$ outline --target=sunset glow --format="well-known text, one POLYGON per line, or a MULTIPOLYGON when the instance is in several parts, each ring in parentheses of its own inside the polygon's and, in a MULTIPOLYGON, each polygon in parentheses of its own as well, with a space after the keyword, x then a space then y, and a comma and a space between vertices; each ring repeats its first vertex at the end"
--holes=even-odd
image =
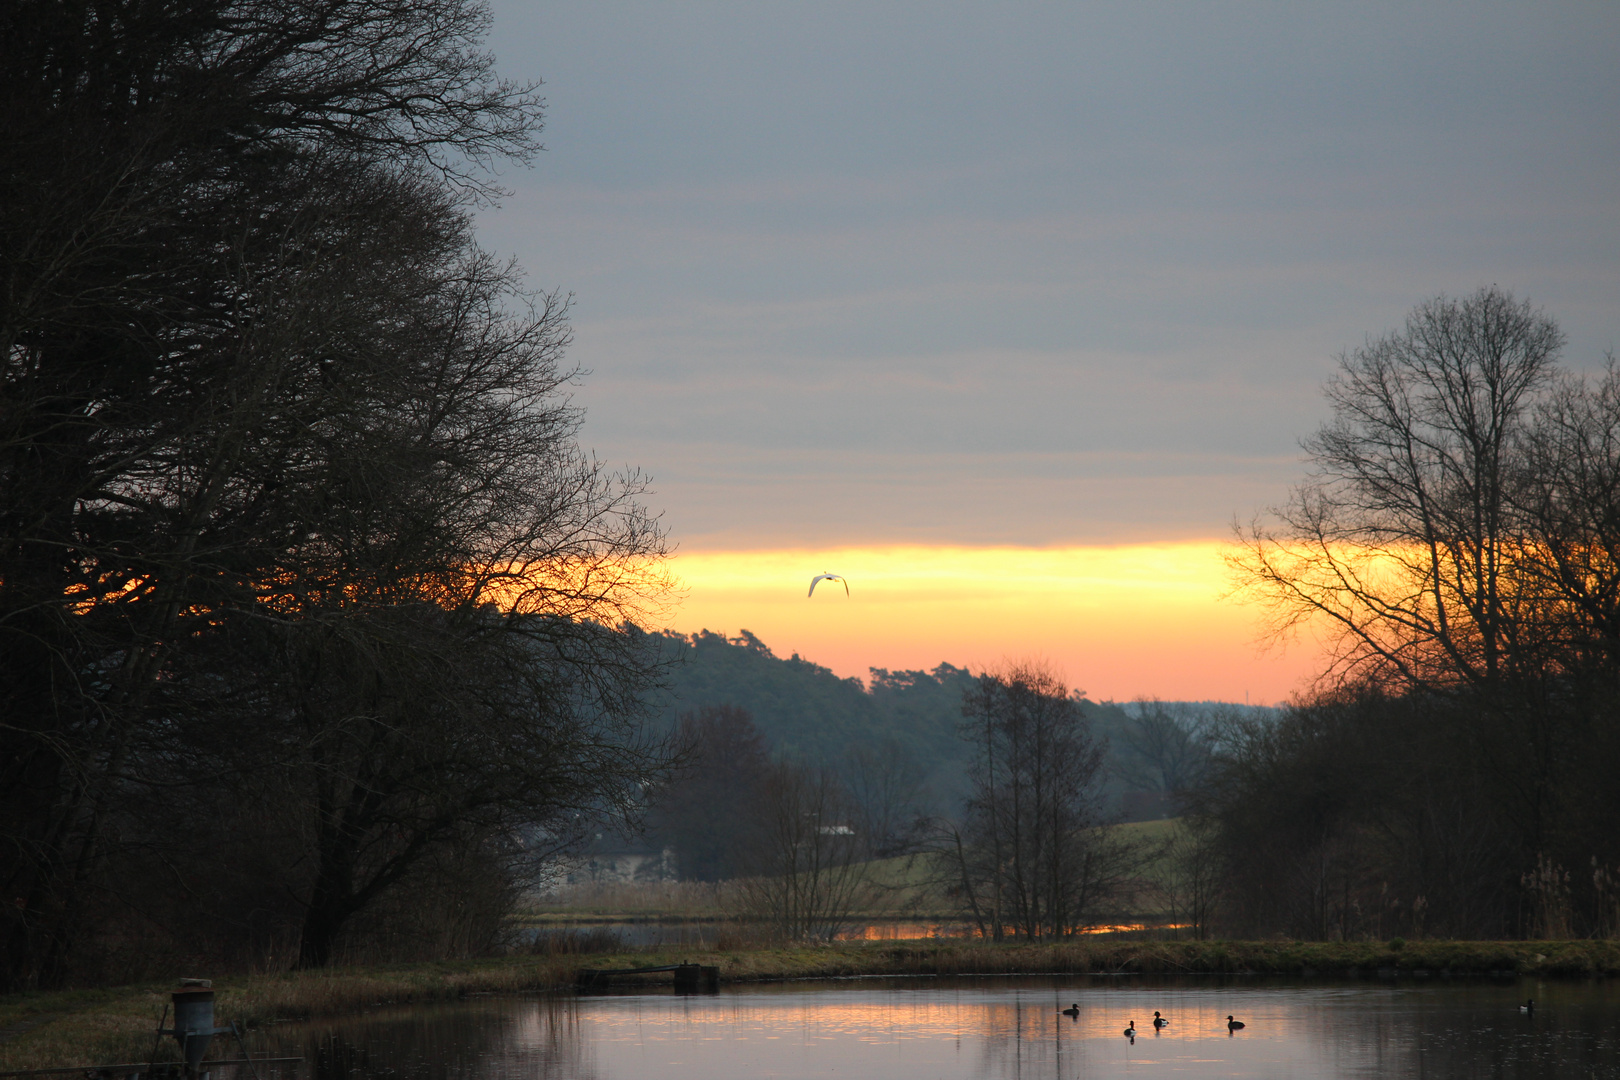
POLYGON ((1094 699, 1126 700, 1145 695, 1178 700, 1218 699, 1271 704, 1285 699, 1316 671, 1319 649, 1309 640, 1267 647, 1256 609, 1221 598, 1229 586, 1218 540, 1179 543, 1035 548, 923 546, 848 547, 831 549, 682 552, 672 564, 686 591, 669 622, 684 632, 706 629, 732 636, 747 628, 783 657, 796 653, 844 676, 866 677, 868 668, 929 669, 943 661, 977 670, 1006 659, 1045 658, 1094 699), (828 582, 806 597, 811 577, 825 570, 847 576, 851 594, 828 582))

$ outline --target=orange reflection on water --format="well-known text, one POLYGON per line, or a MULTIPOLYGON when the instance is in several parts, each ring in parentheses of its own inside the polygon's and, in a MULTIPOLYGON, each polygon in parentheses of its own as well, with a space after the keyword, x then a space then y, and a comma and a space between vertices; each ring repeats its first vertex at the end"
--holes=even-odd
MULTIPOLYGON (((838 941, 895 941, 964 938, 977 938, 982 936, 978 928, 969 924, 940 922, 902 922, 872 924, 843 931, 835 935, 838 941)), ((1186 929, 1186 924, 1132 924, 1110 924, 1083 929, 1076 932, 1081 935, 1090 935, 1146 931, 1151 929, 1170 930, 1186 929)))
POLYGON ((846 941, 889 941, 977 937, 977 928, 958 923, 890 922, 849 929, 836 934, 836 939, 846 941))
MULTIPOLYGON (((1243 1012, 1253 1022, 1258 1016, 1211 993, 1165 989, 1162 993, 1100 991, 1086 976, 1075 976, 1073 988, 1060 985, 1019 992, 1010 1001, 1004 993, 965 990, 940 992, 864 994, 755 994, 684 1000, 678 1009, 665 1009, 659 997, 641 997, 629 1026, 615 1009, 599 1008, 569 1015, 597 1044, 624 1039, 644 1044, 690 1037, 721 1039, 728 1043, 786 1042, 802 1046, 837 1040, 879 1045, 926 1040, 973 1038, 990 1054, 1022 1046, 1025 1054, 1056 1041, 1085 1040, 1123 1041, 1123 1030, 1134 1023, 1137 1040, 1228 1038, 1225 1017, 1229 1011, 1243 1012), (1161 1031, 1152 1027, 1154 1009, 1161 1010, 1168 1023, 1161 1031), (1080 1016, 1071 1018, 1061 1012, 1072 1000, 1080 1003, 1080 1016)), ((537 1024, 523 1036, 526 1041, 540 1041, 545 1026, 537 1024)))

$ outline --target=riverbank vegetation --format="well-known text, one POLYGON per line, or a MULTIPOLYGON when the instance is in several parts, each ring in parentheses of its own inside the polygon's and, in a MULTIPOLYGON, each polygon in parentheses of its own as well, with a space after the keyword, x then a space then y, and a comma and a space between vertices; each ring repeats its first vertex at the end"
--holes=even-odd
MULTIPOLYGON (((584 968, 655 967, 689 960, 718 966, 723 984, 871 976, 1150 975, 1275 976, 1316 978, 1585 977, 1620 975, 1620 943, 1604 941, 1520 942, 1252 942, 1094 939, 1042 944, 974 942, 848 943, 796 948, 704 948, 532 954, 471 961, 232 977, 216 982, 217 1016, 259 1029, 275 1022, 352 1014, 372 1007, 452 1001, 476 995, 569 991, 584 968)), ((144 1060, 152 1048, 152 1034, 172 986, 148 985, 127 988, 11 995, 0 1002, 0 1070, 144 1060)), ((625 981, 644 986, 657 976, 625 981)))

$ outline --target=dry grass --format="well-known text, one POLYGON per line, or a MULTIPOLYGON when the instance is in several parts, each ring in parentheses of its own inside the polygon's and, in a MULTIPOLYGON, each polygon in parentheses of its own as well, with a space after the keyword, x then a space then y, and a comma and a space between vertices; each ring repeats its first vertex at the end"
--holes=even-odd
MULTIPOLYGON (((575 921, 612 923, 648 920, 724 920, 746 915, 749 905, 739 882, 654 881, 650 882, 589 882, 561 887, 552 892, 531 898, 518 913, 518 922, 530 925, 575 921)), ((938 885, 940 876, 928 856, 903 856, 868 862, 862 867, 865 884, 858 917, 943 917, 953 913, 938 885)))
MULTIPOLYGON (((562 886, 544 895, 533 896, 518 914, 518 921, 532 926, 558 922, 630 922, 654 919, 703 921, 746 918, 750 911, 740 882, 601 882, 562 886)), ((953 871, 939 855, 916 854, 869 861, 861 865, 863 883, 853 915, 858 918, 938 920, 962 919, 959 906, 948 894, 947 886, 955 882, 953 871)), ((1182 825, 1176 818, 1113 826, 1110 831, 1138 848, 1157 849, 1177 835, 1182 825)), ((1122 922, 1150 921, 1154 912, 1121 911, 1116 920, 1122 922)), ((1148 877, 1159 869, 1156 864, 1141 870, 1148 877)))
POLYGON ((655 917, 674 919, 705 919, 722 918, 738 907, 732 883, 688 882, 668 881, 664 882, 595 882, 566 886, 549 895, 534 898, 519 914, 521 918, 544 921, 551 917, 579 918, 587 915, 605 921, 655 917))
POLYGON ((149 1056, 165 996, 152 988, 127 988, 115 991, 80 991, 56 994, 21 995, 0 999, 0 1028, 15 1030, 25 1025, 34 1025, 0 1044, 0 1070, 141 1060, 149 1056))

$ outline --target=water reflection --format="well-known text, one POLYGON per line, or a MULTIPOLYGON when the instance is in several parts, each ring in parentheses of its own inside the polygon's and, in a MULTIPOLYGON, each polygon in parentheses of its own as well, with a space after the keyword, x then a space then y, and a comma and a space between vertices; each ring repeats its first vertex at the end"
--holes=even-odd
POLYGON ((449 1006, 376 1012, 359 1020, 279 1029, 263 1038, 263 1048, 303 1052, 313 1064, 313 1080, 503 1080, 507 1077, 696 1080, 754 1077, 871 1076, 931 1078, 1214 1077, 1620 1077, 1620 991, 1606 984, 1406 983, 1311 985, 1258 981, 1053 978, 1042 980, 908 980, 805 984, 723 991, 719 996, 676 997, 665 991, 574 998, 486 999, 449 1006), (1535 1016, 1519 1015, 1516 1005, 1530 995, 1538 999, 1535 1016), (1227 1031, 1228 1013, 1247 1022, 1242 1031, 1227 1031), (1161 1031, 1150 1024, 1155 1009, 1170 1020, 1161 1031), (1134 1043, 1120 1033, 1134 1019, 1137 1033, 1134 1043), (1073 1001, 1081 1008, 1077 1018, 1059 1013, 1073 1001))
POLYGON ((563 1077, 591 1080, 600 1075, 593 1066, 590 1042, 582 1030, 580 1009, 573 998, 549 996, 529 999, 489 998, 450 1005, 378 1009, 360 1018, 285 1026, 258 1034, 258 1049, 302 1055, 309 1064, 305 1080, 499 1080, 506 1077, 563 1077))
MULTIPOLYGON (((570 940, 604 940, 614 942, 615 948, 712 948, 724 939, 767 940, 772 930, 764 924, 726 919, 675 920, 594 922, 587 920, 553 920, 521 929, 520 936, 527 942, 543 942, 551 938, 564 945, 570 940)), ((970 939, 982 936, 975 924, 959 921, 888 919, 849 927, 835 935, 839 941, 896 941, 970 939)), ((1157 924, 1131 923, 1096 926, 1082 932, 1089 934, 1113 934, 1154 930, 1185 930, 1184 924, 1174 923, 1157 924)), ((556 951, 574 951, 561 947, 556 951)))

